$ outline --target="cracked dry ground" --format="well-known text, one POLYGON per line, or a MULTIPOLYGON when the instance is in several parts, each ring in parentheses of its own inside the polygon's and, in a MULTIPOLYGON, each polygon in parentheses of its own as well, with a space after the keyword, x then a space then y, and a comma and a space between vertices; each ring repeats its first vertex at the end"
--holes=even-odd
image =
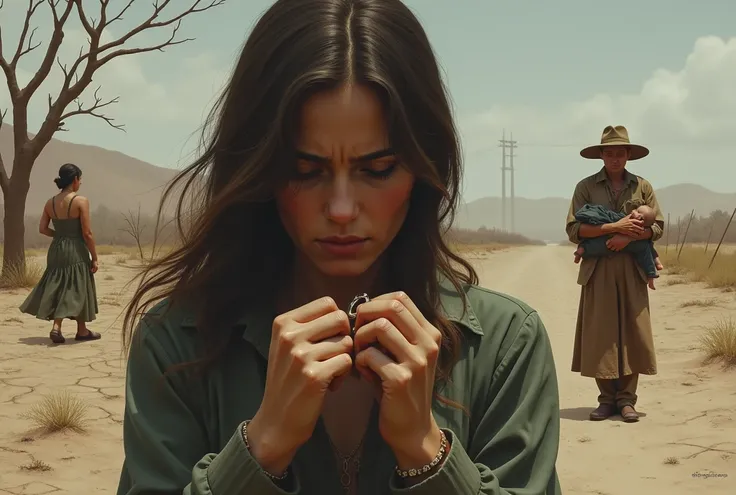
MULTIPOLYGON (((126 255, 100 256, 100 268, 96 276, 99 307, 99 317, 88 326, 102 334, 102 340, 90 342, 74 342, 75 323, 65 319, 62 329, 67 341, 59 346, 48 340, 51 324, 20 313, 17 308, 30 290, 4 291, 0 293, 0 414, 0 494, 91 493, 114 493, 122 459, 122 435, 123 388, 125 369, 121 354, 120 335, 121 313, 130 296, 131 262, 126 255), (46 394, 66 388, 88 404, 86 432, 44 434, 34 431, 32 423, 20 416, 46 394)), ((42 258, 36 258, 41 264, 46 261, 42 258)))
MULTIPOLYGON (((618 417, 598 424, 586 420, 598 393, 593 381, 569 372, 579 288, 575 283, 577 271, 569 245, 519 248, 475 255, 473 262, 478 269, 482 285, 519 297, 538 310, 547 328, 553 348, 560 390, 562 428, 558 468, 565 495, 689 494, 695 492, 718 495, 736 493, 736 370, 727 373, 717 365, 703 366, 696 346, 699 332, 718 317, 736 314, 736 294, 708 289, 699 284, 667 284, 676 277, 665 275, 657 281, 658 289, 650 293, 659 370, 659 375, 641 378, 639 404, 642 420, 636 424, 623 424, 618 417), (685 302, 712 300, 714 305, 682 307, 685 302), (708 473, 727 477, 707 477, 708 473)), ((130 293, 126 286, 131 275, 122 255, 103 256, 97 278, 100 314, 92 327, 103 334, 102 341, 48 346, 49 325, 19 313, 17 307, 28 291, 0 292, 0 418, 0 494, 85 493, 115 493, 122 458, 121 423, 124 364, 121 359, 119 314, 130 293), (88 427, 86 433, 62 433, 44 437, 31 431, 29 422, 19 417, 46 392, 65 387, 90 403, 88 427), (27 470, 34 459, 47 464, 51 470, 27 470)), ((73 325, 66 325, 66 337, 73 337, 73 325)))

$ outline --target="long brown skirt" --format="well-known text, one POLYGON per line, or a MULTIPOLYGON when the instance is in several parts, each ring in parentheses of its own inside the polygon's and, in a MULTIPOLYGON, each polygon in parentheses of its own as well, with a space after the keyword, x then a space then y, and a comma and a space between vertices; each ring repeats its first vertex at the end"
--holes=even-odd
POLYGON ((600 258, 591 277, 581 289, 572 363, 572 372, 580 372, 583 376, 604 379, 614 379, 635 373, 656 375, 656 361, 650 316, 649 297, 646 279, 632 257, 626 253, 618 253, 607 257, 600 258))

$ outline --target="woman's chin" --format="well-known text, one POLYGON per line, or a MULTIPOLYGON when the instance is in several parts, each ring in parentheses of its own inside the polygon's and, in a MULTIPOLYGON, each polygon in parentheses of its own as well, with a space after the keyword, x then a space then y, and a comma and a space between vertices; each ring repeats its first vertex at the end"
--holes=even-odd
POLYGON ((359 277, 366 273, 373 263, 359 257, 358 259, 344 259, 322 260, 317 264, 318 271, 327 276, 332 277, 350 278, 359 277))

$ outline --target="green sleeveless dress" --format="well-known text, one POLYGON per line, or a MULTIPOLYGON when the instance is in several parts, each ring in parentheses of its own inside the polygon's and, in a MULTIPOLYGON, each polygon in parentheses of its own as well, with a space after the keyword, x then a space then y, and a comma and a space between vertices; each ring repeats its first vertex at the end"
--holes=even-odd
POLYGON ((98 306, 94 276, 91 271, 91 257, 83 237, 80 218, 69 218, 74 195, 68 204, 67 218, 59 219, 52 199, 53 216, 52 220, 55 232, 54 237, 48 249, 46 269, 41 279, 19 308, 23 312, 44 320, 50 320, 66 318, 87 322, 94 321, 98 312, 98 306))

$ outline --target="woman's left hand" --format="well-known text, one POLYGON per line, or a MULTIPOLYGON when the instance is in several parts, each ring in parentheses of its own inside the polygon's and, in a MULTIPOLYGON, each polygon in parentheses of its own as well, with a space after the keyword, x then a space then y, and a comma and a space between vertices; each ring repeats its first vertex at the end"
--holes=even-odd
POLYGON ((620 234, 616 234, 606 241, 606 246, 611 250, 616 252, 620 251, 626 247, 633 239, 628 236, 620 234))
POLYGON ((355 327, 356 367, 363 377, 376 382, 375 375, 380 379, 380 401, 379 430, 386 443, 392 448, 401 469, 419 468, 431 461, 439 452, 442 440, 441 433, 432 413, 435 373, 442 336, 439 330, 426 320, 416 306, 404 292, 398 292, 379 296, 358 306, 355 327))

